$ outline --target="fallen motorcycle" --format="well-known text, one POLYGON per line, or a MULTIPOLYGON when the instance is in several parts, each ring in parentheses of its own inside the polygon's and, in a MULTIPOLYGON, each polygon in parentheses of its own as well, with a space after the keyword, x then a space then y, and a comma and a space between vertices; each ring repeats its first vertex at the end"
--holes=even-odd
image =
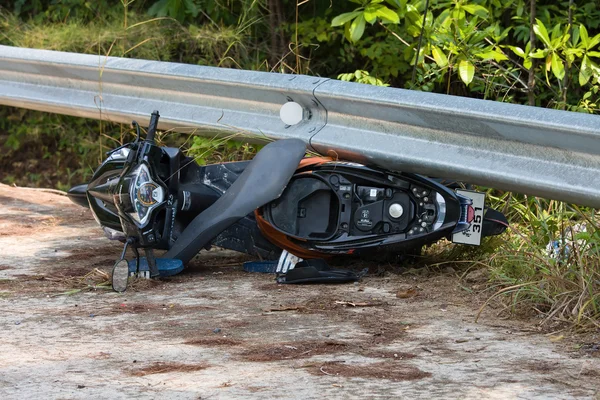
MULTIPOLYGON (((447 238, 457 243, 479 245, 482 237, 501 234, 508 223, 501 213, 484 206, 484 194, 461 189, 456 185, 414 174, 391 171, 319 157, 306 157, 306 144, 299 139, 286 139, 267 144, 252 160, 201 166, 177 148, 157 146, 154 139, 160 114, 155 110, 151 117, 146 137, 142 140, 140 126, 134 121, 137 132, 136 140, 111 151, 87 184, 73 187, 68 194, 75 203, 88 207, 109 238, 124 242, 123 254, 113 270, 113 287, 118 291, 125 290, 130 273, 145 274, 152 278, 177 274, 200 251, 213 245, 250 254, 263 259, 276 259, 283 250, 303 260, 326 259, 335 256, 358 256, 375 252, 400 253, 447 238), (127 247, 134 251, 135 260, 125 261, 127 247), (165 250, 164 254, 157 259, 155 250, 165 250), (146 257, 139 257, 140 248, 146 257)), ((336 271, 316 268, 321 277, 336 277, 336 271)), ((312 281, 305 272, 299 281, 312 281)))

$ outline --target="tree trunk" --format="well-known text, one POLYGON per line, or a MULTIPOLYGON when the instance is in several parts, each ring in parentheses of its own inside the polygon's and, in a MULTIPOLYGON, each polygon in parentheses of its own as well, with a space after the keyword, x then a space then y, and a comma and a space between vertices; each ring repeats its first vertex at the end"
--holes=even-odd
MULTIPOLYGON (((570 69, 568 62, 565 62, 565 75, 562 82, 562 102, 561 109, 565 110, 567 105, 567 97, 568 87, 570 84, 570 79, 569 75, 570 69)), ((568 29, 570 37, 569 42, 572 43, 573 31, 573 15, 572 17, 573 0, 569 0, 568 21, 568 29)))
POLYGON ((281 28, 284 21, 283 10, 281 3, 281 0, 269 0, 268 6, 269 10, 269 26, 271 39, 270 42, 269 60, 271 67, 277 64, 285 56, 286 50, 285 41, 281 31, 281 28))
MULTIPOLYGON (((533 58, 532 64, 529 70, 528 83, 528 104, 535 107, 535 94, 534 90, 535 86, 535 70, 536 62, 533 58)), ((530 0, 530 51, 533 52, 535 48, 536 42, 536 38, 535 33, 533 29, 533 25, 535 24, 536 12, 536 0, 530 0)))

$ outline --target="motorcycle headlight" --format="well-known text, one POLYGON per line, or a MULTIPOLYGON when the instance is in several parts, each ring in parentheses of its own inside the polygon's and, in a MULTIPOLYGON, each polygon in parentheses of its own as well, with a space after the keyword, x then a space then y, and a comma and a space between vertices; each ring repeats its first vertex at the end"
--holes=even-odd
POLYGON ((140 226, 145 225, 152 210, 164 202, 165 195, 165 191, 160 185, 152 180, 149 169, 145 164, 141 164, 136 168, 132 174, 133 178, 129 193, 133 210, 133 212, 128 213, 140 226))

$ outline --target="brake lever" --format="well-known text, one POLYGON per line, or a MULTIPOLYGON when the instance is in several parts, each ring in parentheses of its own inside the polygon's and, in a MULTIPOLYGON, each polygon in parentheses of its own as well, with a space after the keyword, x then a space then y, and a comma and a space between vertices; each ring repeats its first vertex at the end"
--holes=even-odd
POLYGON ((138 144, 141 140, 141 136, 140 125, 136 122, 138 121, 132 120, 131 124, 136 130, 136 138, 133 142, 129 142, 122 145, 114 149, 110 150, 105 153, 107 157, 116 152, 122 149, 132 145, 138 144))

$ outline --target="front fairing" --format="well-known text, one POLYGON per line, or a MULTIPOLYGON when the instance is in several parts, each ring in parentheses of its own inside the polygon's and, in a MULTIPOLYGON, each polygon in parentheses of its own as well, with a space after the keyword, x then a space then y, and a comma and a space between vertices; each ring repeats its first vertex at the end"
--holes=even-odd
POLYGON ((122 231, 121 221, 118 215, 118 211, 113 201, 112 194, 114 190, 114 186, 123 171, 124 166, 130 151, 129 148, 124 147, 110 154, 109 156, 94 173, 87 187, 86 193, 88 202, 93 215, 97 222, 101 225, 117 231, 122 231))

